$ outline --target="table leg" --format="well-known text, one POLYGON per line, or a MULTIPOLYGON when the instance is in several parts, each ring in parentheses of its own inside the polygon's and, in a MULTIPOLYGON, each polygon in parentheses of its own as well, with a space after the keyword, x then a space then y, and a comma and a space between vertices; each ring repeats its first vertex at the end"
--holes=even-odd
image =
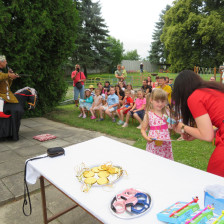
POLYGON ((44 224, 48 224, 47 215, 46 199, 45 192, 44 179, 41 175, 40 179, 41 195, 42 200, 42 204, 43 214, 44 224))
POLYGON ((48 224, 49 223, 55 219, 68 212, 77 207, 78 207, 78 204, 72 206, 54 215, 48 219, 47 214, 46 198, 45 193, 44 178, 42 175, 40 178, 40 186, 41 192, 42 204, 43 216, 44 224, 48 224))

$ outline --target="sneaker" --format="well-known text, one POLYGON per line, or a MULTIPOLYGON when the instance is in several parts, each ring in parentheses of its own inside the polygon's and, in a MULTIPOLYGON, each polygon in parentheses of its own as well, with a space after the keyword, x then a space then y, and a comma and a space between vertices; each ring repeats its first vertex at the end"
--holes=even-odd
POLYGON ((84 114, 83 116, 84 120, 86 118, 86 114, 84 114))
POLYGON ((84 116, 83 115, 81 112, 79 116, 78 115, 79 118, 84 116))
POLYGON ((184 140, 181 136, 176 140, 179 141, 183 141, 184 140))
POLYGON ((92 120, 97 118, 95 116, 91 116, 90 120, 91 118, 92 120))
POLYGON ((116 121, 115 117, 114 119, 113 117, 112 122, 115 123, 116 121))
POLYGON ((99 120, 96 121, 104 121, 104 119, 102 118, 99 119, 99 120))
POLYGON ((120 119, 117 123, 119 126, 120 124, 121 120, 120 119))
POLYGON ((128 127, 128 123, 125 122, 122 126, 122 127, 126 128, 124 127, 128 127))
POLYGON ((137 129, 141 129, 141 123, 137 128, 137 129))
POLYGON ((123 125, 124 123, 124 122, 120 120, 116 123, 119 125, 123 125))

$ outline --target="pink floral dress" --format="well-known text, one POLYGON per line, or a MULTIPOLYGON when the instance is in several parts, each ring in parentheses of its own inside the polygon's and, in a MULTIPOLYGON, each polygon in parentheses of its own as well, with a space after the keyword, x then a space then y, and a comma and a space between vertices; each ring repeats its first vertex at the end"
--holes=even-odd
MULTIPOLYGON (((161 117, 150 111, 148 112, 149 120, 149 124, 150 130, 148 134, 149 137, 164 140, 169 140, 170 138, 169 130, 168 129, 168 125, 165 118, 166 118, 166 114, 161 117)), ((147 151, 160 156, 168 159, 173 160, 173 156, 172 149, 171 141, 154 141, 150 143, 147 143, 146 147, 146 151, 147 151)))

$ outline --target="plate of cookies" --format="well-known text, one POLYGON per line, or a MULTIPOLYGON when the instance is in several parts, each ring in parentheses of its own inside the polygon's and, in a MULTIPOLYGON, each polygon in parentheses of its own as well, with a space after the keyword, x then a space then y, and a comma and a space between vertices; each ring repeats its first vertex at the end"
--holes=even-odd
POLYGON ((110 185, 114 183, 123 175, 124 171, 121 166, 114 165, 110 162, 111 163, 107 163, 99 165, 92 166, 88 167, 83 164, 78 168, 76 177, 77 177, 80 182, 84 184, 84 190, 82 191, 88 191, 93 185, 94 187, 101 186, 110 185))

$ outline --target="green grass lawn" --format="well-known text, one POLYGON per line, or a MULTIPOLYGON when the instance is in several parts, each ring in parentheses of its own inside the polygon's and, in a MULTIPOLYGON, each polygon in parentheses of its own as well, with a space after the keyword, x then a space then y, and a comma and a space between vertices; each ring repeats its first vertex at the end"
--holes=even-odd
MULTIPOLYGON (((73 105, 58 106, 55 110, 48 114, 45 114, 47 118, 60 122, 73 126, 104 133, 121 138, 125 138, 127 139, 134 140, 135 142, 134 146, 145 150, 146 146, 146 142, 141 135, 140 130, 136 128, 138 125, 137 120, 132 124, 131 120, 128 128, 123 128, 115 123, 112 123, 108 116, 104 121, 100 122, 95 120, 91 120, 89 117, 85 119, 77 117, 81 111, 73 105)), ((215 147, 212 143, 196 140, 191 142, 181 141, 176 141, 172 142, 172 146, 174 155, 174 160, 181 163, 203 170, 206 170, 209 159, 215 147)), ((176 139, 180 136, 176 134, 171 134, 172 139, 176 139)))

